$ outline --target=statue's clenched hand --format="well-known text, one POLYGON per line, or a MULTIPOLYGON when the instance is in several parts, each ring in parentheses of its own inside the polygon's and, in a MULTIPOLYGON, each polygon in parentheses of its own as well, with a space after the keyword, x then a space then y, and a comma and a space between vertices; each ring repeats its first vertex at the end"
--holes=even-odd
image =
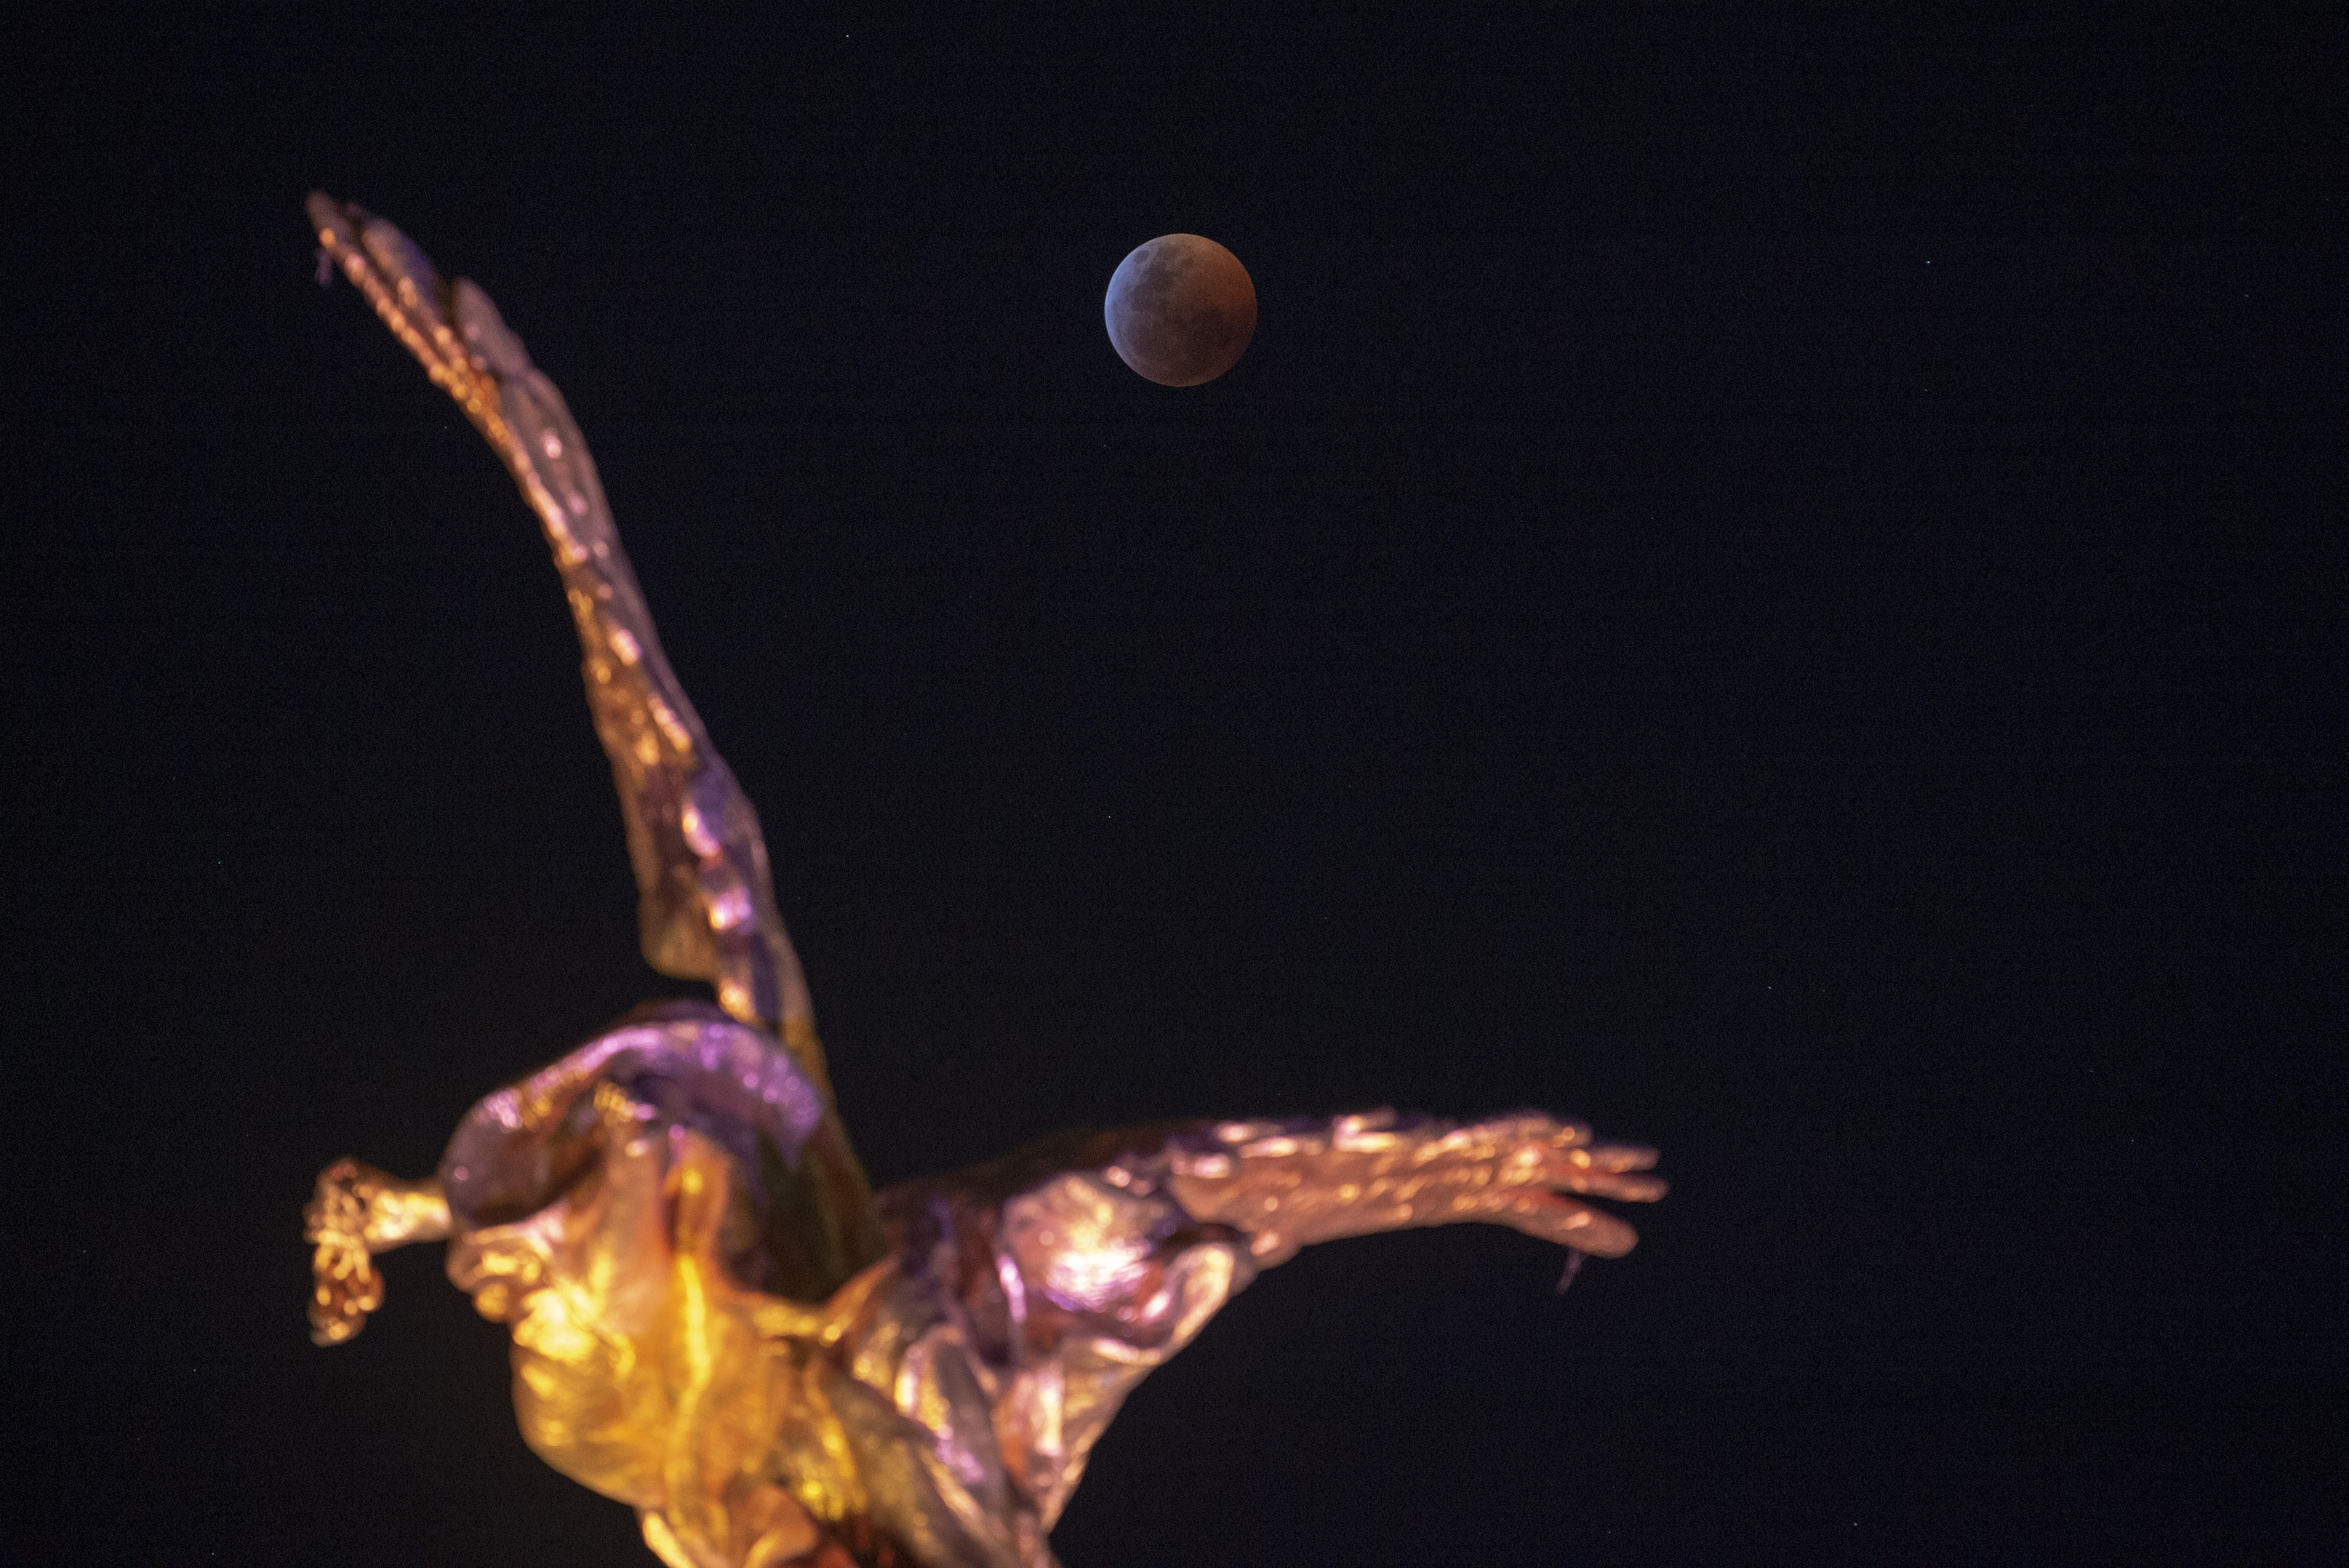
POLYGON ((413 1242, 446 1239, 451 1221, 440 1183, 436 1180, 403 1181, 347 1158, 322 1171, 305 1214, 305 1237, 313 1246, 314 1289, 309 1309, 313 1340, 322 1346, 343 1342, 357 1335, 383 1300, 382 1279, 372 1267, 371 1255, 413 1242))

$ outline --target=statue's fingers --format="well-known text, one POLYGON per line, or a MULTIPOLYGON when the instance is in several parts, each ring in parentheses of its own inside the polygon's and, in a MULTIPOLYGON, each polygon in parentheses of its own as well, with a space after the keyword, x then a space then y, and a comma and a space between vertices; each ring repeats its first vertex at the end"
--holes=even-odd
POLYGON ((1554 1183, 1555 1188, 1569 1192, 1630 1202, 1655 1202, 1669 1192, 1669 1184, 1661 1178, 1635 1173, 1617 1173, 1596 1171, 1584 1171, 1570 1173, 1554 1183))
POLYGON ((313 1255, 314 1287, 308 1311, 314 1342, 322 1346, 344 1342, 358 1333, 372 1312, 380 1307, 384 1296, 383 1283, 362 1247, 328 1243, 318 1246, 313 1255))
POLYGON ((1601 1196, 1636 1202, 1651 1202, 1662 1196, 1668 1186, 1659 1178, 1639 1174, 1655 1162, 1655 1150, 1632 1146, 1602 1145, 1593 1149, 1573 1149, 1556 1151, 1544 1162, 1539 1174, 1541 1184, 1569 1192, 1601 1196))
POLYGON ((1546 1191, 1520 1195, 1506 1212, 1506 1222, 1528 1235, 1600 1256, 1618 1257, 1629 1252, 1638 1242, 1637 1231, 1623 1220, 1561 1193, 1546 1191))

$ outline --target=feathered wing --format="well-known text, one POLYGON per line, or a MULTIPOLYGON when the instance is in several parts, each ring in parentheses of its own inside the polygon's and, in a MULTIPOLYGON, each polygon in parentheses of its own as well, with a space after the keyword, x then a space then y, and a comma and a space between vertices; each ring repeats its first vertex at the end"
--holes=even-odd
POLYGON ((812 1143, 816 1204, 837 1247, 836 1267, 853 1272, 880 1253, 868 1187, 838 1121, 805 978, 777 908, 758 815, 716 750, 670 668, 617 534, 591 457, 556 387, 532 362, 487 295, 467 279, 444 284, 421 250, 388 222, 316 192, 306 205, 322 248, 489 442, 513 476, 549 542, 583 647, 585 688, 595 726, 613 768, 639 895, 640 942, 647 960, 663 975, 710 982, 729 1015, 775 1033, 823 1093, 828 1125, 812 1143))

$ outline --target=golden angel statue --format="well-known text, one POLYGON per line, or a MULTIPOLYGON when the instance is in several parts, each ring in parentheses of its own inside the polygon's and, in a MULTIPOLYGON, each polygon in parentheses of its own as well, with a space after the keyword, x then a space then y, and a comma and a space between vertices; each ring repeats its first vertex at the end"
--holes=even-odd
POLYGON ((589 706, 623 804, 646 957, 662 974, 711 982, 717 1001, 649 1004, 556 1062, 487 1096, 462 1119, 434 1176, 411 1182, 345 1160, 323 1171, 305 1215, 314 1260, 313 1336, 322 1345, 348 1339, 383 1299, 371 1255, 412 1242, 446 1240, 448 1274, 486 1316, 511 1326, 513 1403, 528 1445, 560 1471, 637 1510, 645 1541, 668 1568, 1052 1568, 1048 1536, 1123 1397, 1262 1270, 1330 1238, 1471 1220, 1504 1224, 1587 1254, 1621 1255, 1636 1233, 1582 1198, 1656 1199, 1652 1150, 1594 1141, 1583 1125, 1527 1112, 1464 1126, 1381 1112, 1316 1120, 1174 1121, 1049 1140, 978 1167, 872 1193, 835 1109, 806 984, 775 904, 759 821, 669 669, 582 439, 562 399, 479 287, 440 280, 422 253, 388 222, 316 193, 307 203, 322 248, 504 459, 547 537, 577 625, 589 706))

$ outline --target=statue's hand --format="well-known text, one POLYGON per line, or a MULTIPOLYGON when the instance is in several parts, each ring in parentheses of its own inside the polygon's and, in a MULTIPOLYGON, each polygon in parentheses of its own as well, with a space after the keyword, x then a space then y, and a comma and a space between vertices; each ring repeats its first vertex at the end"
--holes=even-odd
POLYGON ((324 1346, 350 1339, 364 1326, 367 1316, 383 1304, 382 1278, 372 1267, 371 1255, 411 1242, 445 1238, 450 1230, 450 1212, 437 1181, 404 1181, 347 1158, 329 1166, 319 1174, 312 1201, 305 1209, 305 1237, 312 1245, 313 1291, 308 1310, 314 1342, 324 1346))
POLYGON ((1252 1252, 1262 1264, 1278 1263, 1302 1245, 1339 1237, 1402 1228, 1468 1222, 1498 1222, 1546 1241, 1607 1256, 1619 1256, 1635 1245, 1638 1234, 1628 1223, 1581 1200, 1592 1196, 1646 1202, 1663 1195, 1665 1182, 1642 1173, 1655 1163, 1655 1150, 1634 1145, 1594 1143, 1587 1126, 1527 1112, 1460 1127, 1440 1122, 1403 1122, 1381 1110, 1323 1124, 1226 1123, 1186 1140, 1173 1157, 1174 1195, 1195 1218, 1234 1225, 1250 1233, 1252 1252))
POLYGON ((323 1346, 343 1342, 354 1336, 383 1300, 382 1278, 374 1271, 365 1240, 368 1180, 375 1173, 346 1159, 320 1172, 312 1201, 305 1210, 305 1239, 312 1243, 313 1292, 308 1311, 313 1342, 323 1346))

